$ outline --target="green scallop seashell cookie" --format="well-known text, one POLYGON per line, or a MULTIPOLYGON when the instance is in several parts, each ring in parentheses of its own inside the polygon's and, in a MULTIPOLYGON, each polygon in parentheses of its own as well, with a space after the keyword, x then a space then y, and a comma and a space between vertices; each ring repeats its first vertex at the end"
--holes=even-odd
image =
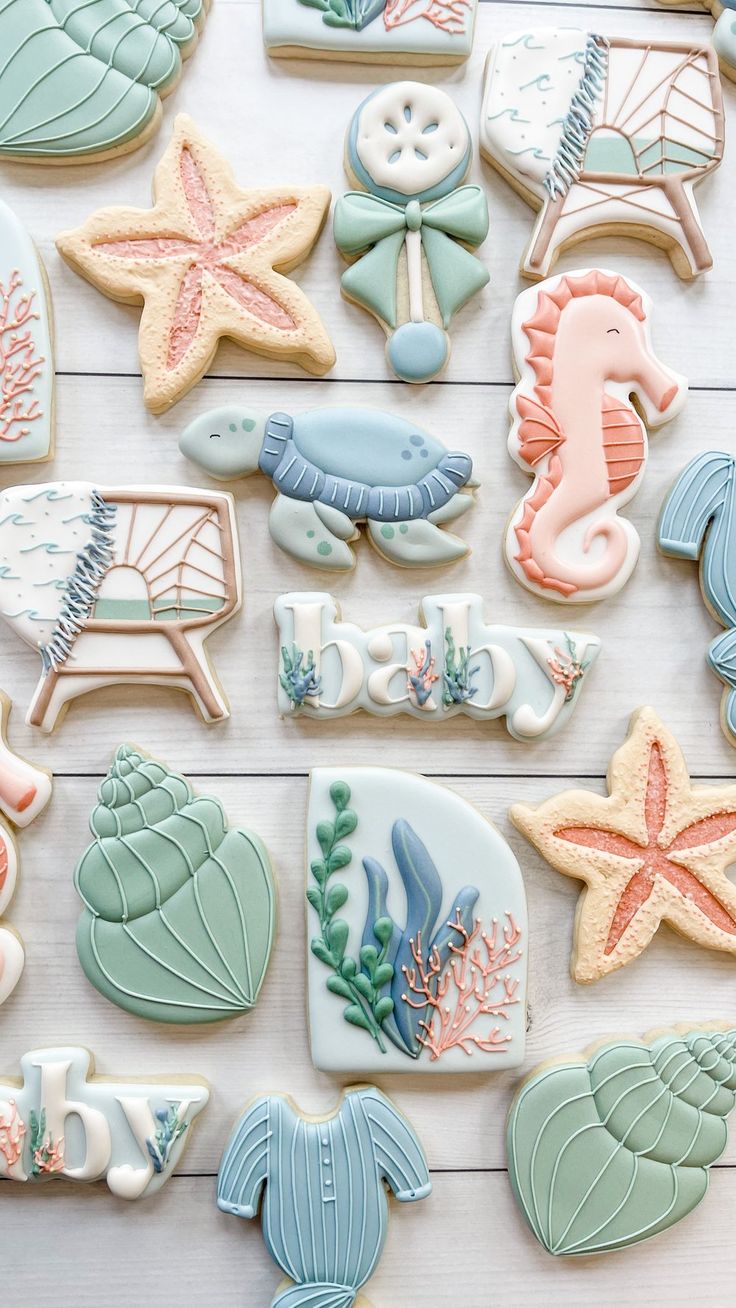
POLYGON ((95 840, 83 854, 75 873, 75 886, 85 905, 77 930, 77 953, 88 980, 108 999, 130 1013, 155 1021, 192 1024, 218 1021, 249 1010, 255 1004, 267 968, 275 931, 275 885, 267 852, 258 837, 243 828, 229 828, 220 801, 208 796, 194 796, 187 780, 130 746, 120 746, 103 783, 89 824, 95 840))

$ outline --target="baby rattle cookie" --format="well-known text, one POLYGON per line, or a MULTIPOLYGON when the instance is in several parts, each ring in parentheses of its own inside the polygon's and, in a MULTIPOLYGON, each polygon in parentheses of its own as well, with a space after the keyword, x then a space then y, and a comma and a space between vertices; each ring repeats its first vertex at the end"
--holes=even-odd
POLYGON ((667 251, 678 275, 689 279, 713 266, 693 194, 694 186, 721 163, 724 144, 724 113, 716 56, 711 48, 672 42, 608 37, 571 27, 537 29, 507 34, 488 53, 479 136, 482 153, 531 206, 541 211, 520 269, 523 275, 536 280, 547 277, 560 251, 588 234, 635 236, 667 251))
POLYGON ((128 745, 118 749, 106 779, 101 784, 89 826, 95 839, 83 854, 75 873, 75 886, 85 906, 77 928, 77 952, 86 977, 104 997, 134 1015, 156 1021, 189 1024, 219 1021, 248 1011, 256 1002, 267 969, 275 931, 275 885, 267 852, 258 837, 243 828, 229 828, 220 802, 209 796, 194 796, 188 781, 128 745))
POLYGON ((217 1203, 222 1212, 253 1220, 260 1207, 262 1236, 270 1256, 290 1279, 275 1292, 270 1308, 348 1308, 361 1302, 357 1293, 373 1273, 383 1251, 388 1227, 388 1188, 400 1202, 419 1202, 432 1191, 427 1162, 420 1143, 407 1119, 381 1091, 371 1086, 353 1086, 343 1091, 336 1111, 320 1116, 303 1114, 290 1096, 262 1095, 251 1103, 235 1127, 223 1155, 218 1175, 217 1203))
POLYGON ((153 189, 154 207, 149 210, 121 207, 97 210, 81 228, 61 234, 55 243, 68 264, 110 298, 144 306, 138 339, 146 407, 157 414, 172 406, 198 382, 213 362, 220 339, 226 336, 245 349, 276 359, 293 361, 316 375, 328 371, 335 362, 334 350, 321 319, 300 288, 285 275, 307 258, 318 237, 330 203, 330 192, 323 186, 244 190, 237 186, 230 166, 187 115, 177 115, 170 143, 156 170, 153 189))
POLYGON ((32 241, 12 211, 0 201, 0 465, 46 461, 53 456, 53 392, 54 372, 50 294, 45 269, 32 241))
POLYGON ((488 270, 470 251, 487 237, 489 222, 486 196, 478 185, 461 185, 472 163, 472 141, 466 122, 450 97, 438 87, 403 81, 384 86, 371 93, 356 110, 347 134, 345 164, 350 181, 361 190, 350 191, 335 203, 334 240, 351 265, 341 278, 342 293, 375 316, 387 335, 386 355, 393 372, 403 380, 416 383, 428 381, 443 369, 449 358, 450 342, 447 330, 456 311, 489 281, 488 270))
POLYGON ((216 478, 245 477, 258 470, 270 478, 277 493, 269 518, 269 530, 276 544, 297 559, 324 570, 346 570, 355 566, 355 555, 349 543, 359 538, 358 524, 365 525, 371 543, 386 560, 407 567, 439 566, 463 557, 470 549, 460 538, 441 528, 463 514, 474 502, 471 458, 466 453, 447 450, 437 439, 406 419, 371 409, 343 407, 312 410, 297 416, 228 406, 208 412, 190 424, 179 441, 182 452, 216 478))
POLYGON ((471 52, 478 0, 263 0, 263 20, 264 40, 269 55, 290 58, 325 58, 357 62, 411 65, 455 64, 464 61, 471 52))
POLYGON ((680 412, 687 397, 687 381, 661 363, 653 352, 650 327, 652 301, 633 281, 610 271, 586 269, 555 276, 519 294, 512 315, 513 368, 519 381, 509 403, 512 423, 508 446, 511 456, 535 481, 513 512, 505 535, 504 554, 511 571, 524 587, 545 598, 576 603, 593 601, 617 593, 630 577, 639 556, 640 540, 633 526, 617 514, 633 497, 643 478, 647 456, 647 426, 656 428, 680 412))
POLYGON ((663 921, 698 945, 736 955, 736 890, 726 871, 736 860, 736 784, 693 787, 679 745, 650 707, 634 713, 628 738, 610 760, 607 797, 585 790, 563 791, 535 808, 519 803, 510 809, 510 819, 559 873, 586 883, 577 905, 571 966, 572 978, 581 983, 593 982, 635 960, 649 944, 663 921))

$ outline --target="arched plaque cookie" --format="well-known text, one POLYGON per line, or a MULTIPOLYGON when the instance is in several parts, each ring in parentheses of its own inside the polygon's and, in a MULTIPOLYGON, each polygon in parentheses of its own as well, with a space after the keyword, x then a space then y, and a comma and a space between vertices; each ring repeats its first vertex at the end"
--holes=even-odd
POLYGON ((48 460, 53 452, 53 361, 50 300, 45 270, 30 238, 14 214, 4 203, 0 202, 0 465, 48 460))
POLYGON ((377 63, 411 65, 455 64, 467 59, 471 49, 478 0, 263 0, 264 41, 270 56, 302 58, 311 57, 353 61, 363 64, 377 63))

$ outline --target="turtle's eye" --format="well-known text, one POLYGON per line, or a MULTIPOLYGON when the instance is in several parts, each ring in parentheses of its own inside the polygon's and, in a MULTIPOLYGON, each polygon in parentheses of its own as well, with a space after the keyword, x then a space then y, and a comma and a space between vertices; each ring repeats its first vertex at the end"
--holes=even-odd
POLYGON ((211 433, 209 439, 221 439, 221 434, 216 432, 215 433, 211 433))

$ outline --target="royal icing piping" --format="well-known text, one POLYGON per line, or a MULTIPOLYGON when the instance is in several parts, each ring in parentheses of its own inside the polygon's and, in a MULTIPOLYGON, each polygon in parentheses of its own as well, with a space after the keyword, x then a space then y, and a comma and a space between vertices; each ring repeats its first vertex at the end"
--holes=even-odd
POLYGON ((296 592, 279 596, 275 605, 280 654, 278 705, 282 715, 334 718, 362 709, 379 717, 404 713, 430 720, 450 718, 462 713, 485 721, 505 716, 509 732, 518 740, 536 740, 558 729, 572 712, 585 674, 599 653, 600 641, 592 634, 570 631, 515 628, 485 623, 483 598, 472 594, 430 595, 420 601, 421 624, 394 623, 365 631, 341 620, 336 601, 326 592, 296 592))
POLYGON ((212 410, 190 423, 179 442, 182 452, 210 474, 221 479, 246 476, 259 471, 270 478, 277 493, 268 521, 272 538, 287 553, 322 570, 342 570, 354 567, 356 557, 349 543, 358 537, 357 523, 365 524, 371 543, 386 559, 403 566, 430 566, 452 562, 469 552, 466 543, 440 526, 462 515, 473 503, 472 461, 466 453, 447 450, 437 439, 403 418, 371 409, 340 407, 312 410, 294 417, 282 412, 267 414, 234 405, 212 410))
POLYGON ((713 265, 693 196, 693 187, 721 162, 724 139, 723 105, 716 58, 712 50, 683 44, 611 38, 573 28, 545 28, 509 34, 490 50, 486 72, 480 134, 482 152, 540 212, 521 270, 533 279, 547 276, 560 250, 589 230, 621 229, 667 247, 677 272, 689 278, 713 265))
POLYGON ((650 326, 652 307, 649 297, 631 280, 603 270, 581 270, 552 278, 521 293, 513 309, 512 332, 515 372, 521 378, 510 400, 511 428, 508 448, 513 459, 535 479, 512 515, 505 538, 505 557, 514 575, 529 589, 549 599, 582 603, 614 594, 626 583, 637 562, 640 540, 632 524, 618 517, 618 511, 633 497, 643 477, 647 455, 647 425, 655 428, 678 414, 687 397, 687 381, 661 364, 652 349, 650 326), (631 403, 632 393, 637 398, 647 424, 631 403))
POLYGON ((318 1069, 333 1072, 490 1072, 520 1065, 523 1060, 526 1018, 526 962, 528 939, 525 895, 519 864, 498 831, 458 795, 419 776, 383 768, 331 768, 312 771, 307 821, 308 981, 312 1061, 318 1069))
POLYGON ((726 1118, 736 1104, 736 1030, 708 1023, 699 1029, 681 1025, 672 1032, 609 1040, 580 1056, 542 1065, 530 1073, 512 1103, 507 1126, 509 1177, 517 1203, 532 1232, 548 1252, 557 1255, 582 1255, 623 1249, 671 1227, 694 1209, 707 1193, 710 1168, 723 1152, 727 1138, 726 1118))
POLYGON ((263 0, 264 41, 270 54, 291 56, 304 52, 318 52, 324 56, 366 62, 376 62, 396 55, 413 56, 403 60, 407 63, 456 63, 468 58, 471 48, 478 0, 263 0))
POLYGON ((228 717, 228 706, 214 678, 203 646, 207 636, 241 607, 241 581, 234 506, 227 493, 152 486, 105 489, 83 482, 61 482, 13 487, 0 492, 0 617, 42 657, 42 675, 27 716, 28 722, 50 732, 70 700, 98 687, 118 683, 158 684, 186 689, 206 722, 228 717))
POLYGON ((736 890, 726 871, 736 858, 736 784, 693 788, 680 747, 650 707, 634 714, 629 735, 610 761, 607 797, 583 790, 564 791, 535 808, 517 803, 509 812, 513 822, 558 872, 586 883, 576 912, 571 970, 575 981, 592 982, 626 965, 645 951, 663 920, 700 946, 736 955, 736 890))
POLYGON ((193 1121, 206 1105, 210 1093, 205 1081, 172 1078, 171 1084, 155 1079, 118 1080, 94 1077, 92 1057, 86 1049, 61 1047, 36 1050, 25 1054, 20 1061, 22 1080, 0 1077, 0 1177, 31 1185, 58 1177, 85 1183, 105 1179, 113 1195, 130 1201, 155 1193, 169 1178, 187 1143, 193 1121))
POLYGON ((305 258, 316 241, 329 206, 330 192, 322 186, 246 191, 237 186, 229 164, 186 115, 178 115, 170 142, 154 176, 154 208, 147 210, 120 207, 97 210, 81 228, 59 235, 57 247, 73 268, 109 297, 144 304, 138 340, 146 405, 159 413, 175 403, 199 381, 214 358, 219 340, 226 335, 242 347, 280 359, 294 361, 313 373, 325 373, 336 361, 332 345, 319 316, 298 286, 277 269, 291 269, 305 258))
POLYGON ((400 1202, 419 1202, 432 1192, 427 1163, 417 1136, 403 1114, 377 1088, 368 1086, 346 1089, 334 1113, 318 1118, 304 1116, 292 1099, 280 1095, 262 1096, 252 1103, 236 1125, 222 1157, 218 1176, 217 1203, 222 1212, 252 1220, 260 1208, 262 1238, 272 1258, 289 1279, 288 1287, 276 1290, 270 1308, 312 1308, 316 1305, 349 1308, 356 1303, 357 1291, 374 1272, 383 1250, 388 1226, 388 1188, 400 1202))
POLYGON ((348 173, 362 189, 342 196, 335 205, 334 234, 338 249, 353 262, 340 281, 345 295, 373 313, 387 332, 387 358, 395 374, 407 382, 427 382, 442 369, 450 355, 447 329, 456 311, 489 281, 488 269, 466 248, 478 246, 487 236, 489 221, 485 193, 476 185, 461 185, 471 163, 472 143, 468 126, 450 97, 437 87, 411 82, 397 82, 374 91, 358 107, 348 131, 346 154, 348 173))
POLYGON ((256 1002, 268 965, 275 929, 275 887, 268 856, 259 838, 243 828, 230 828, 219 801, 209 796, 194 796, 187 780, 125 744, 119 748, 109 772, 100 787, 90 826, 94 839, 76 867, 75 886, 86 907, 77 927, 77 951, 87 978, 105 997, 127 1011, 150 1020, 190 1024, 216 1021, 248 1011, 256 1002))
POLYGON ((53 356, 45 274, 32 242, 12 211, 0 201, 0 394, 0 464, 42 461, 50 457, 53 437, 53 356))
MULTIPOLYGON (((718 57, 721 72, 730 79, 736 79, 736 18, 733 13, 736 6, 735 0, 699 0, 703 7, 711 13, 715 21, 712 40, 718 57)), ((674 0, 675 5, 686 4, 689 0, 674 0)), ((661 3, 669 3, 669 0, 660 0, 661 3)))

